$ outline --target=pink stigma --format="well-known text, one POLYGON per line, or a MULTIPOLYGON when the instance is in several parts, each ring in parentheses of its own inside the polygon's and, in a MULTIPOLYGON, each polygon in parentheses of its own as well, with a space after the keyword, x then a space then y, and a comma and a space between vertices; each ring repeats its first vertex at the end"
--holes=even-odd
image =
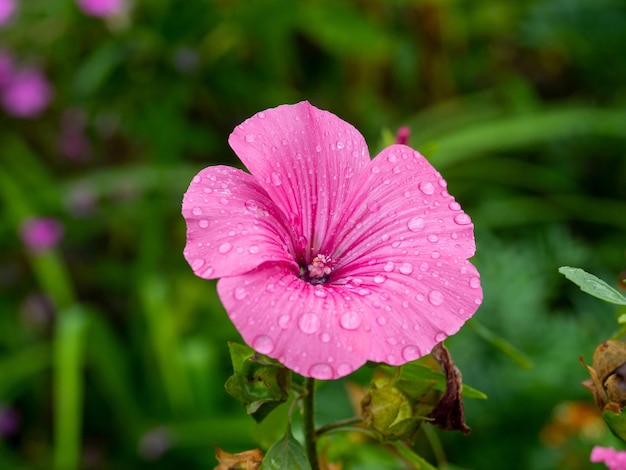
POLYGON ((313 280, 322 280, 331 273, 335 262, 331 257, 323 254, 318 254, 312 261, 310 265, 308 265, 309 278, 313 280))

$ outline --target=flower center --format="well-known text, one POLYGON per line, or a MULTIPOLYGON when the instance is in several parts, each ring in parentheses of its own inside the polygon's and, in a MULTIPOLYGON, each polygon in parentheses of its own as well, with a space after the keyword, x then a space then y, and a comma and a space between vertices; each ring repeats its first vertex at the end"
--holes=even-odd
POLYGON ((306 270, 301 268, 301 278, 313 284, 318 284, 326 282, 328 275, 332 272, 335 262, 331 257, 323 254, 317 254, 306 268, 306 270))

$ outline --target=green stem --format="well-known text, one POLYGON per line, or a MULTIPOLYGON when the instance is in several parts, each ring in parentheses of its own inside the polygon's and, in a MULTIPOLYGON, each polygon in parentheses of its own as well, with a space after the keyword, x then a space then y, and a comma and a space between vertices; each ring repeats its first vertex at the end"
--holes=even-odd
POLYGON ((362 422, 362 418, 357 417, 351 418, 338 421, 323 426, 319 428, 316 432, 317 437, 329 432, 339 429, 353 426, 362 422))
POLYGON ((307 378, 306 385, 306 393, 303 400, 303 420, 305 439, 305 445, 307 454, 312 470, 319 470, 319 466, 317 454, 316 438, 314 416, 314 397, 315 379, 311 378, 307 378))

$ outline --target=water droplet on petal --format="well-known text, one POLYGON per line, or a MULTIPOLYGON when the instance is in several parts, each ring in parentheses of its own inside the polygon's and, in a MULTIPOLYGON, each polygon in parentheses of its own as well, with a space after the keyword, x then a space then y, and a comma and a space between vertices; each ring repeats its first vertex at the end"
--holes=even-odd
POLYGON ((248 134, 245 136, 245 140, 250 143, 255 141, 255 137, 254 134, 248 134))
POLYGON ((344 329, 349 330, 354 330, 358 328, 361 323, 361 319, 360 315, 356 312, 352 311, 349 311, 340 316, 340 324, 344 329))
POLYGON ((208 220, 204 219, 202 219, 198 222, 198 226, 203 229, 208 227, 209 225, 209 224, 208 220))
POLYGON ((249 253, 254 254, 258 253, 259 252, 259 248, 258 245, 253 245, 248 248, 249 253))
POLYGON ((379 317, 378 317, 376 321, 380 326, 384 326, 387 322, 386 318, 381 316, 379 317))
POLYGON ((319 363, 312 366, 309 370, 310 376, 316 379, 323 380, 330 380, 333 376, 333 371, 332 367, 328 364, 319 363))
POLYGON ((413 217, 408 221, 407 225, 409 230, 413 232, 418 232, 422 230, 424 228, 425 224, 424 220, 420 217, 413 217))
POLYGON ((436 290, 432 290, 428 295, 428 299, 431 304, 435 306, 438 306, 442 304, 444 300, 444 296, 440 291, 436 290))
POLYGON ((337 372, 339 376, 344 376, 350 374, 353 370, 352 366, 346 363, 341 363, 337 368, 337 372))
POLYGON ((218 250, 221 254, 225 254, 231 251, 232 249, 232 244, 228 242, 224 242, 226 243, 222 243, 219 247, 218 250))
POLYGON ((466 225, 471 223, 471 219, 468 215, 464 213, 460 213, 454 217, 454 221, 459 225, 466 225))
POLYGON ((320 324, 320 319, 316 314, 312 313, 305 313, 299 318, 298 322, 298 326, 301 331, 306 334, 312 334, 318 331, 320 324))
POLYGON ((437 235, 435 234, 431 234, 426 238, 432 243, 434 243, 438 241, 439 239, 437 235))
POLYGON ((447 338, 448 335, 444 332, 443 331, 439 331, 435 336, 435 342, 438 343, 442 342, 443 341, 447 338))
POLYGON ((202 181, 202 177, 199 175, 195 175, 193 179, 193 183, 200 183, 202 181))
POLYGON ((399 269, 402 274, 409 275, 413 272, 413 266, 411 263, 405 262, 404 264, 403 262, 399 269))
POLYGON ((326 332, 325 332, 320 335, 320 339, 323 343, 327 343, 331 340, 331 336, 326 332))
POLYGON ((192 269, 195 271, 201 268, 205 263, 204 259, 198 258, 199 259, 195 259, 191 264, 192 269))
POLYGON ((469 282, 470 287, 475 288, 475 289, 480 287, 480 279, 477 277, 472 277, 469 282))
POLYGON ((258 208, 258 204, 253 200, 249 200, 245 202, 245 206, 248 210, 252 211, 256 211, 258 208))
POLYGON ((391 272, 394 270, 395 264, 392 262, 387 262, 384 266, 383 268, 385 272, 391 272))
POLYGON ((327 297, 327 293, 325 288, 321 286, 317 285, 319 286, 315 286, 313 292, 316 297, 321 298, 325 298, 327 297))
POLYGON ((402 349, 402 357, 407 361, 412 361, 417 359, 421 356, 420 351, 418 347, 413 345, 408 345, 402 349))
POLYGON ((280 186, 282 183, 282 178, 281 174, 276 172, 272 172, 270 176, 271 178, 271 182, 276 186, 280 186))
POLYGON ((236 287, 234 291, 234 296, 236 300, 242 300, 248 295, 248 291, 243 287, 236 287))
POLYGON ((441 255, 439 251, 433 251, 431 254, 431 258, 436 259, 440 258, 441 255))
POLYGON ((192 210, 192 214, 196 216, 198 216, 202 215, 203 212, 201 208, 196 206, 192 210))
POLYGON ((428 271, 429 267, 430 267, 428 263, 426 262, 422 262, 419 267, 420 271, 424 272, 428 271))
POLYGON ((450 202, 449 207, 451 210, 456 211, 461 210, 461 207, 459 203, 455 201, 451 201, 453 202, 450 202))
POLYGON ((394 154, 392 153, 388 155, 387 159, 390 163, 394 163, 397 162, 397 156, 394 154))
POLYGON ((376 174, 380 173, 380 168, 376 166, 375 166, 371 168, 371 173, 376 174))
POLYGON ((260 112, 259 111, 258 116, 260 119, 264 119, 266 115, 265 116, 265 112, 260 112))
POLYGON ((339 139, 336 143, 337 149, 343 149, 345 146, 344 142, 340 140, 339 139))
POLYGON ((380 210, 380 206, 378 202, 374 201, 370 201, 367 203, 367 207, 369 211, 374 213, 379 211, 380 210))
POLYGON ((429 195, 433 194, 435 189, 434 188, 433 184, 431 182, 425 181, 426 182, 421 182, 419 185, 419 189, 425 194, 429 195))
POLYGON ((223 197, 219 199, 219 203, 223 205, 227 205, 229 204, 229 200, 225 197, 223 197))
POLYGON ((286 329, 290 326, 291 322, 291 317, 286 314, 282 314, 278 319, 278 324, 281 329, 286 329))
POLYGON ((376 284, 380 284, 384 283, 387 279, 388 278, 384 275, 380 274, 374 277, 374 281, 376 284))
POLYGON ((260 335, 253 342, 253 349, 262 354, 268 354, 272 352, 274 348, 274 344, 273 340, 269 337, 264 335, 260 335))

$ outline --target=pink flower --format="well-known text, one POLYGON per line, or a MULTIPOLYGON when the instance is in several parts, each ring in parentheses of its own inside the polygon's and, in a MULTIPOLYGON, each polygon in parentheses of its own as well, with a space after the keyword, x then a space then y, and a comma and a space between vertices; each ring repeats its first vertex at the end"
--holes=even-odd
POLYGON ((596 463, 603 462, 609 470, 626 470, 626 451, 617 451, 612 448, 606 448, 598 446, 595 446, 592 450, 590 461, 596 463))
POLYGON ((2 94, 2 103, 6 111, 13 116, 27 118, 37 117, 48 105, 51 99, 52 93, 50 85, 43 74, 38 69, 24 69, 13 71, 8 81, 1 90, 2 94))
POLYGON ((344 377, 369 360, 399 365, 429 353, 433 346, 455 332, 472 316, 483 299, 478 271, 467 260, 475 251, 472 221, 449 194, 439 173, 417 152, 404 145, 391 145, 371 161, 364 139, 356 129, 334 115, 303 102, 262 111, 238 126, 229 138, 229 143, 251 174, 228 166, 207 167, 194 177, 184 197, 182 211, 187 223, 187 243, 183 253, 196 275, 206 279, 221 278, 216 287, 224 307, 246 342, 259 352, 275 358, 299 374, 320 379, 344 377))
POLYGON ((126 0, 77 0, 77 3, 80 9, 87 15, 97 17, 107 18, 119 14, 125 7, 126 0))
POLYGON ((16 4, 14 0, 0 0, 0 26, 2 26, 8 22, 14 13, 16 8, 16 4))
POLYGON ((45 252, 55 247, 59 242, 63 234, 63 225, 57 219, 44 217, 34 217, 26 219, 21 225, 20 233, 23 243, 34 252, 39 253, 45 252))

